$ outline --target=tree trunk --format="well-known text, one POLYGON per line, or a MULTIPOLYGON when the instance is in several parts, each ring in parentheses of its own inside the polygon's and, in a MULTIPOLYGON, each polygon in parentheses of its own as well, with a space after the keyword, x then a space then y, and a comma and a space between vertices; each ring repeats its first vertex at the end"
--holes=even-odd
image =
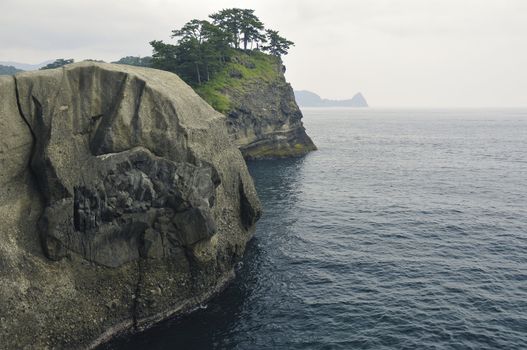
POLYGON ((197 76, 198 82, 198 84, 201 85, 201 80, 199 67, 197 62, 195 63, 197 76))

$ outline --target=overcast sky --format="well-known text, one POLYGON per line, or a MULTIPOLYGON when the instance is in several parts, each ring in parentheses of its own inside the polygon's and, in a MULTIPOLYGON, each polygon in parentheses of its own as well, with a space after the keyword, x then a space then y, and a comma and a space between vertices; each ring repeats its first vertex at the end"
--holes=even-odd
POLYGON ((151 51, 148 42, 154 39, 169 41, 170 32, 192 18, 206 18, 208 14, 227 7, 253 8, 266 26, 278 30, 297 44, 284 59, 287 69, 286 77, 297 90, 304 89, 313 91, 326 98, 348 98, 360 90, 372 106, 383 107, 512 107, 527 106, 527 0, 246 0, 0 0, 0 61, 35 63, 59 57, 81 59, 90 58, 111 61, 127 55, 150 55, 151 51))

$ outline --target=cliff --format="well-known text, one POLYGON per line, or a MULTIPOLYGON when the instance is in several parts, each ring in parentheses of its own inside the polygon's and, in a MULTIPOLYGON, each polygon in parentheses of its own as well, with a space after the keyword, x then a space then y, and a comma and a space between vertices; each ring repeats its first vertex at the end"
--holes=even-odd
POLYGON ((53 70, 24 73, 11 77, 0 77, 0 308, 0 348, 35 348, 74 349, 91 348, 117 332, 140 330, 161 319, 189 310, 218 292, 233 275, 233 266, 242 255, 260 214, 260 205, 241 153, 231 144, 225 125, 225 117, 216 112, 174 74, 150 69, 106 64, 80 63, 53 70))
POLYGON ((195 87, 196 92, 217 110, 226 115, 229 133, 246 159, 277 158, 283 157, 300 156, 317 149, 315 145, 306 133, 302 120, 302 114, 295 100, 293 90, 290 85, 286 82, 284 74, 285 68, 279 58, 256 51, 246 52, 238 51, 226 66, 209 81, 200 86, 195 87))

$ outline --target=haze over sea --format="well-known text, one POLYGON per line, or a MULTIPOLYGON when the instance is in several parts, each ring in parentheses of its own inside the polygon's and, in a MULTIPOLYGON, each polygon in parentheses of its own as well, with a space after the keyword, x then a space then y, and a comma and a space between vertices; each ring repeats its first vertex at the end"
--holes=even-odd
POLYGON ((249 166, 265 211, 237 273, 237 279, 221 294, 201 309, 185 317, 165 322, 142 334, 105 345, 112 349, 466 349, 527 349, 527 110, 513 109, 455 110, 304 109, 305 126, 320 150, 300 159, 250 162, 249 166))

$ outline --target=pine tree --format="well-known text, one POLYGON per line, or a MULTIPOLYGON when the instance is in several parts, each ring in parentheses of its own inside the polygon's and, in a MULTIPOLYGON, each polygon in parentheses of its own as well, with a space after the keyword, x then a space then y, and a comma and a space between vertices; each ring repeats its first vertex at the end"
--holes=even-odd
POLYGON ((289 48, 294 45, 294 43, 279 35, 279 31, 270 30, 266 30, 267 38, 267 45, 263 47, 263 50, 270 52, 273 55, 280 57, 283 55, 287 55, 289 48))

